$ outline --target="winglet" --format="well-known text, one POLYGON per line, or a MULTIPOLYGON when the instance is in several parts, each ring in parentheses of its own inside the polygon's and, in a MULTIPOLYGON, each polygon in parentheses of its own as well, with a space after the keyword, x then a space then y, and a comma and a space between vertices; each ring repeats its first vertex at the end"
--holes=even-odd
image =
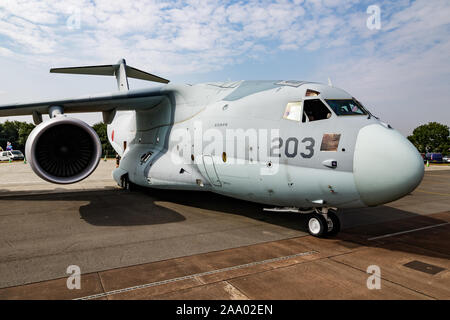
POLYGON ((143 80, 154 82, 163 83, 167 84, 171 81, 163 78, 146 72, 129 66, 126 63, 125 59, 120 59, 117 64, 111 65, 86 66, 80 67, 56 68, 50 69, 50 73, 81 74, 88 75, 116 76, 119 91, 125 91, 129 90, 128 77, 143 80))

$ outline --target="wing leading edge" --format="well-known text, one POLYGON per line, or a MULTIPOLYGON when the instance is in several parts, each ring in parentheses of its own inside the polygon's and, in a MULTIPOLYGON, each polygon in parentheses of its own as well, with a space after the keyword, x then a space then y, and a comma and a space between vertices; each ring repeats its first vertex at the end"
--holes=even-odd
POLYGON ((59 100, 51 100, 39 102, 35 102, 20 104, 0 105, 0 117, 11 116, 33 115, 35 117, 39 118, 40 115, 49 113, 49 108, 55 106, 62 107, 65 113, 105 112, 132 110, 142 110, 149 109, 157 105, 170 94, 170 91, 163 90, 159 87, 132 91, 123 91, 115 93, 104 94, 88 96, 84 97, 59 100))

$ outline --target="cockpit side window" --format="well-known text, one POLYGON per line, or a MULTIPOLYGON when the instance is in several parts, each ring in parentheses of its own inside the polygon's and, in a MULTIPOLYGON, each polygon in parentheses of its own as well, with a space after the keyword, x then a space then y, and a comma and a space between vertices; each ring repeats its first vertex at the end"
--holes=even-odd
POLYGON ((300 101, 298 102, 291 102, 287 104, 283 118, 289 120, 300 122, 302 117, 302 102, 300 101))
POLYGON ((305 100, 304 103, 304 113, 303 122, 310 121, 308 122, 327 119, 331 117, 331 112, 320 99, 313 99, 311 100, 305 100))
POLYGON ((328 99, 326 101, 328 104, 338 116, 353 115, 367 115, 367 113, 364 109, 360 103, 359 103, 354 99, 344 99, 340 100, 328 99))

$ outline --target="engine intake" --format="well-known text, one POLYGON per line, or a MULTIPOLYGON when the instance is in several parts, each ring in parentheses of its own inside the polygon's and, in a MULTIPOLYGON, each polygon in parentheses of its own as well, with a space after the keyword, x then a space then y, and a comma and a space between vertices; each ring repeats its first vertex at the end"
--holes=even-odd
POLYGON ((40 124, 32 131, 27 140, 25 151, 27 160, 35 173, 43 179, 53 183, 62 184, 76 183, 88 177, 97 167, 100 159, 102 150, 100 141, 95 131, 88 125, 84 122, 75 118, 71 118, 61 115, 40 124))

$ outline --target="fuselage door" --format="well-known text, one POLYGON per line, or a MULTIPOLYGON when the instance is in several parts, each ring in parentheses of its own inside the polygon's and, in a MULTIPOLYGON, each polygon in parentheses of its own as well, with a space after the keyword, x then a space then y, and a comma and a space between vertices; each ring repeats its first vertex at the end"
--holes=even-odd
POLYGON ((215 186, 221 187, 222 185, 217 173, 212 156, 208 155, 204 155, 203 158, 203 162, 205 169, 206 173, 211 184, 215 186))

